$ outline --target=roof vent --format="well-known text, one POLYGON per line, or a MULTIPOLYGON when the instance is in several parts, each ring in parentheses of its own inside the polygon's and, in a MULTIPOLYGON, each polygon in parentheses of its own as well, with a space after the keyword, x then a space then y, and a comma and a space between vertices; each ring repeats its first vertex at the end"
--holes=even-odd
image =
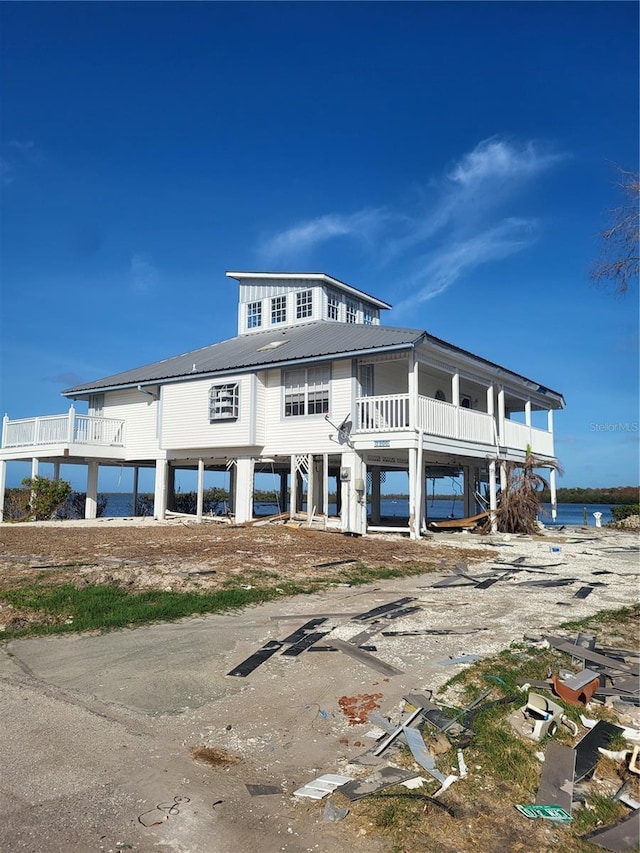
POLYGON ((264 345, 256 350, 259 352, 268 351, 276 349, 288 342, 286 338, 285 340, 276 340, 264 345))

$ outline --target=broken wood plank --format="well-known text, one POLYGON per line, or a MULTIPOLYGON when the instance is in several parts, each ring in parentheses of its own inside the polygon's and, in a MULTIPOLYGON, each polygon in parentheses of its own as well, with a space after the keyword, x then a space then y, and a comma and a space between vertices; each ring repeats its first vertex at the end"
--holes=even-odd
POLYGON ((403 671, 379 659, 348 642, 337 638, 331 640, 331 645, 337 648, 342 652, 364 664, 387 676, 403 674, 403 671))
POLYGON ((613 738, 623 733, 623 729, 600 719, 587 733, 575 747, 576 757, 576 763, 574 781, 580 781, 593 771, 602 756, 598 749, 600 747, 607 748, 613 738))
POLYGON ((370 776, 364 779, 354 779, 341 786, 338 791, 352 801, 356 800, 374 793, 390 786, 399 784, 418 775, 415 771, 407 771, 396 767, 386 766, 377 771, 370 776))
POLYGON ((415 597, 405 597, 377 607, 363 613, 361 613, 354 617, 354 621, 366 621, 388 613, 409 603, 415 601, 415 597))
POLYGON ((422 708, 416 708, 416 710, 412 712, 407 720, 392 731, 386 739, 378 746, 374 752, 375 757, 383 753, 400 734, 404 734, 404 730, 422 713, 422 708))
POLYGON ((602 655, 588 649, 584 649, 562 638, 553 636, 544 637, 550 645, 573 656, 617 671, 636 675, 640 674, 640 668, 636 665, 629 665, 623 662, 617 661, 612 658, 602 655))
POLYGON ((563 808, 570 814, 573 800, 573 790, 576 761, 576 753, 574 749, 552 740, 547 747, 539 786, 536 799, 536 805, 557 805, 563 808))
POLYGON ((245 677, 255 670, 259 666, 282 648, 283 642, 271 640, 267 642, 264 646, 231 670, 226 675, 240 677, 245 677))
POLYGON ((636 809, 628 816, 622 820, 607 827, 595 831, 581 837, 582 839, 616 853, 623 853, 636 850, 640 841, 639 835, 640 821, 640 809, 636 809))

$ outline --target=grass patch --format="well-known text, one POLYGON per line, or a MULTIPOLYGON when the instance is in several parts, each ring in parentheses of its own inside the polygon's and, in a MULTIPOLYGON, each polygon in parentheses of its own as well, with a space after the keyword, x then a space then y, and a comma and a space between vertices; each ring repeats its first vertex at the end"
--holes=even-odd
POLYGON ((3 593, 3 600, 17 608, 36 611, 48 620, 4 632, 5 639, 26 636, 121 628, 126 626, 157 621, 172 621, 189 616, 228 611, 271 600, 284 594, 292 595, 302 590, 293 583, 277 587, 230 588, 205 593, 150 590, 142 592, 128 592, 114 586, 96 585, 77 588, 69 583, 58 587, 29 586, 3 593))
POLYGON ((61 584, 52 572, 40 572, 29 585, 6 591, 0 595, 0 601, 11 605, 24 614, 28 624, 8 628, 0 636, 5 640, 30 636, 113 629, 160 621, 171 621, 192 616, 232 611, 251 605, 301 594, 312 594, 336 584, 361 585, 380 580, 425 572, 424 566, 370 567, 360 564, 340 570, 328 577, 299 580, 285 580, 274 571, 249 569, 241 575, 225 579, 217 589, 206 591, 165 591, 161 590, 131 591, 111 584, 89 585, 79 588, 68 582, 61 584))

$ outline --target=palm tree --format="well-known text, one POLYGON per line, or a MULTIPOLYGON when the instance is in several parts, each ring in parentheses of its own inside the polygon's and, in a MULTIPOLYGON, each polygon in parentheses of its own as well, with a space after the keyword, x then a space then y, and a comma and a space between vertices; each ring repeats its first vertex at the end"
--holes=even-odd
POLYGON ((496 517, 499 532, 533 534, 538 532, 537 517, 542 510, 541 503, 541 493, 544 488, 550 488, 547 481, 537 470, 541 468, 553 468, 562 474, 561 466, 557 463, 539 459, 532 452, 531 447, 527 446, 524 462, 511 462, 503 463, 498 459, 499 464, 506 464, 506 487, 500 491, 496 517))

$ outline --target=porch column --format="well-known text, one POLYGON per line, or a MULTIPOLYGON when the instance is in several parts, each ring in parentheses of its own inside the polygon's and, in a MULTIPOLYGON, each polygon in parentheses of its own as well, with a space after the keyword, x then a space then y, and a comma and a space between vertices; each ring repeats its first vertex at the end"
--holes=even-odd
POLYGON ((528 442, 529 446, 533 446, 532 424, 531 415, 532 408, 531 407, 531 401, 527 400, 525 403, 525 424, 528 428, 529 432, 528 442))
POLYGON ((380 511, 381 489, 381 470, 379 466, 371 467, 371 480, 372 484, 371 489, 371 523, 375 525, 380 525, 380 511))
POLYGON ((456 371, 452 376, 452 380, 451 384, 452 390, 452 404, 456 407, 455 416, 455 438, 460 438, 460 418, 459 411, 460 403, 459 380, 459 373, 456 371))
POLYGON ((557 518, 557 503, 556 480, 556 469, 552 468, 550 470, 549 482, 550 490, 551 512, 552 519, 554 522, 557 518))
POLYGON ((138 499, 139 481, 139 466, 134 466, 133 473, 132 501, 132 516, 136 516, 137 503, 138 499))
POLYGON ((0 460, 0 523, 4 522, 4 507, 6 488, 6 460, 0 460))
POLYGON ((53 480, 56 481, 60 479, 60 463, 58 462, 54 462, 53 465, 53 480))
POLYGON ((552 452, 554 452, 554 439, 553 435, 554 431, 554 423, 553 410, 549 409, 547 413, 548 430, 551 435, 552 452))
POLYGON ((167 485, 168 463, 167 459, 157 459, 155 467, 154 504, 154 519, 164 521, 167 507, 167 485))
POLYGON ((292 455, 290 458, 290 497, 289 510, 292 518, 297 511, 297 497, 298 485, 296 461, 296 456, 292 455))
POLYGON ((496 464, 494 459, 489 464, 489 503, 491 523, 491 532, 497 532, 497 520, 496 511, 497 507, 496 488, 496 464))
POLYGON ((409 397, 409 422, 408 426, 417 430, 421 429, 421 425, 418 424, 418 360, 415 351, 412 350, 409 357, 408 389, 409 397))
POLYGON ((491 416, 493 423, 494 440, 497 447, 498 444, 498 436, 495 418, 495 402, 494 385, 489 385, 486 392, 487 413, 491 416))
POLYGON ((498 395, 498 431, 500 444, 505 444, 504 434, 505 430, 504 422, 505 420, 505 393, 504 388, 500 388, 498 395))
POLYGON ((198 461, 197 495, 197 507, 196 514, 198 522, 202 522, 203 514, 203 502, 204 480, 204 461, 201 457, 198 461))
POLYGON ((97 516, 97 501, 98 479, 98 470, 99 466, 97 461, 89 461, 87 468, 87 480, 85 510, 85 519, 95 519, 97 516))
POLYGON ((31 479, 35 479, 38 475, 39 469, 39 458, 32 458, 31 463, 31 479))
POLYGON ((252 457, 239 457, 236 464, 235 515, 235 520, 238 525, 253 519, 254 460, 252 457))
POLYGON ((229 481, 229 511, 235 515, 236 478, 236 470, 235 461, 228 465, 229 481))

